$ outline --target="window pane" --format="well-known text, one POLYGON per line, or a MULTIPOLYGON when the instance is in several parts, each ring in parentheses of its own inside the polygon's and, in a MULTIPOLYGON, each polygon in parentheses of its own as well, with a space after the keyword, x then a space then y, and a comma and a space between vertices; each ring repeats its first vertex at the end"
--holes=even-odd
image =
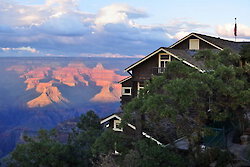
POLYGON ((161 67, 165 67, 165 65, 164 61, 161 61, 161 67))
POLYGON ((161 60, 169 60, 170 59, 170 55, 161 55, 161 60))
POLYGON ((125 88, 124 93, 129 94, 130 93, 130 89, 126 89, 125 88))

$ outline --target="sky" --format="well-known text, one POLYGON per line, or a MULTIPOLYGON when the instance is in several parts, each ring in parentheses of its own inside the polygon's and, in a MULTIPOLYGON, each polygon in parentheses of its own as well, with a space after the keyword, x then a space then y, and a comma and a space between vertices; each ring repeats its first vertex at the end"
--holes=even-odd
POLYGON ((41 56, 54 57, 52 56, 69 57, 77 56, 86 57, 104 57, 127 58, 138 58, 146 55, 161 47, 166 47, 192 32, 201 33, 227 39, 234 39, 233 33, 235 17, 237 18, 237 25, 238 41, 250 41, 250 22, 248 17, 250 16, 250 0, 141 0, 0 0, 0 57, 18 57, 28 56, 37 57, 41 56))

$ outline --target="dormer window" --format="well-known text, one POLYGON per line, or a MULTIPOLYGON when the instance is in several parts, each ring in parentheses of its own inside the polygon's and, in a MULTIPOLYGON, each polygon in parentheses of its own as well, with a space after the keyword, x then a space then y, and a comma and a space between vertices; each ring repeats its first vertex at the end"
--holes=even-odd
POLYGON ((167 67, 167 63, 171 61, 171 55, 164 53, 160 53, 159 56, 159 68, 158 73, 163 73, 165 68, 167 67))
POLYGON ((199 50, 199 39, 190 39, 189 42, 189 50, 199 50))

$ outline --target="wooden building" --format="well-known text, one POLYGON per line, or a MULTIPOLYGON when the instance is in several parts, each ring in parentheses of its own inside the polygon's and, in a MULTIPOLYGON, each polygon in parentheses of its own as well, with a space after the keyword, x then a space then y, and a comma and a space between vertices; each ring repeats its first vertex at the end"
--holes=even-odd
POLYGON ((136 97, 140 89, 143 89, 145 81, 150 79, 154 75, 159 75, 163 73, 167 67, 168 62, 175 61, 180 61, 189 66, 203 72, 204 67, 203 62, 195 60, 194 56, 199 50, 203 50, 207 49, 216 51, 220 51, 224 49, 228 48, 237 53, 241 50, 242 45, 250 44, 250 42, 236 42, 214 37, 196 33, 192 33, 181 39, 172 45, 168 47, 161 47, 135 63, 125 69, 130 75, 129 77, 119 82, 122 86, 122 91, 121 104, 123 105, 130 101, 132 98, 136 97))
MULTIPOLYGON (((203 62, 195 60, 194 55, 200 50, 208 50, 220 51, 224 49, 228 48, 234 52, 239 53, 243 45, 250 44, 250 42, 236 42, 223 39, 202 34, 195 33, 191 33, 170 46, 168 47, 161 47, 125 69, 130 75, 130 76, 120 81, 119 83, 122 84, 122 88, 121 105, 124 105, 132 99, 137 97, 139 91, 144 88, 145 81, 151 79, 153 75, 160 75, 164 72, 167 67, 169 62, 174 61, 180 61, 184 64, 191 67, 196 69, 201 72, 205 72, 203 62)), ((123 132, 127 133, 122 129, 117 129, 118 125, 121 121, 121 117, 122 113, 117 113, 119 114, 114 114, 105 118, 101 122, 101 124, 108 124, 108 127, 113 129, 115 131, 123 132)), ((134 125, 128 124, 126 129, 135 130, 137 129, 134 125)), ((160 142, 148 135, 143 135, 155 141, 159 144, 160 142)), ((145 132, 142 133, 146 134, 145 132)))

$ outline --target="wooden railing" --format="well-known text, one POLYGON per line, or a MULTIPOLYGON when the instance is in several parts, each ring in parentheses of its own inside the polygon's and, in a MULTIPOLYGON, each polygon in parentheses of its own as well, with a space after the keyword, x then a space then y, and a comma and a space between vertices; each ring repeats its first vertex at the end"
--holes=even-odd
POLYGON ((153 75, 158 75, 163 73, 167 70, 166 69, 165 67, 153 67, 152 70, 153 75))

